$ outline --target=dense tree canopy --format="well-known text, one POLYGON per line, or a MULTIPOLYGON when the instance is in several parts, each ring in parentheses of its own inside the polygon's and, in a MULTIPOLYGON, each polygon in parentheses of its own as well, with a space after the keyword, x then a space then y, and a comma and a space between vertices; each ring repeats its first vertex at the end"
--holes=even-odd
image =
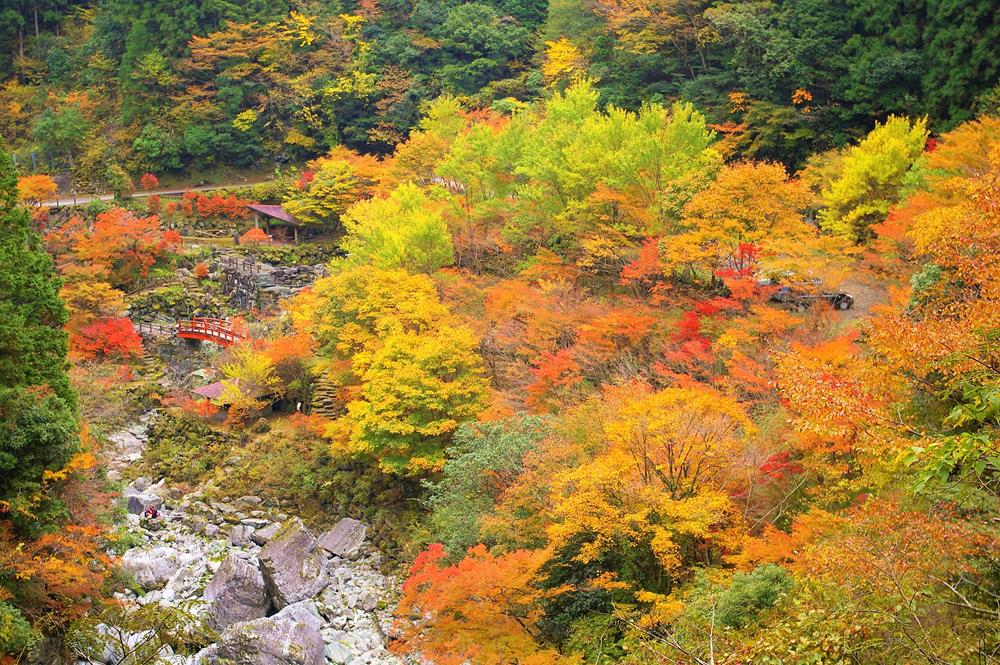
MULTIPOLYGON (((586 665, 662 663, 988 663, 1000 655, 1000 455, 1000 86, 1000 17, 995 2, 935 0, 362 0, 159 2, 35 0, 0 3, 0 134, 11 142, 22 178, 0 153, 0 662, 18 657, 43 629, 58 634, 98 592, 113 539, 80 496, 103 496, 106 486, 64 491, 99 461, 85 416, 94 415, 97 440, 153 407, 185 434, 159 437, 132 471, 200 485, 203 497, 262 496, 261 516, 273 506, 318 523, 335 514, 361 517, 401 581, 388 647, 407 658, 459 665, 586 665), (176 344, 173 321, 206 309, 231 318, 241 340, 221 350, 176 344), (282 205, 300 224, 295 240, 250 224, 250 201, 282 205), (266 263, 255 303, 230 297, 232 256, 266 263), (79 188, 106 188, 115 200, 49 210, 43 202, 79 188), (220 191, 172 194, 170 187, 220 176, 255 181, 220 191), (210 376, 220 394, 208 401, 189 388, 210 376)), ((367 549, 345 569, 377 560, 367 549)))
POLYGON ((475 107, 509 108, 581 79, 592 79, 601 102, 638 112, 646 102, 691 101, 728 134, 743 157, 781 161, 795 170, 815 148, 840 147, 894 114, 927 114, 935 132, 948 128, 996 102, 998 11, 989 1, 958 3, 905 0, 788 0, 750 3, 637 1, 427 2, 149 2, 136 9, 124 0, 43 0, 2 4, 6 34, 0 53, 1 103, 10 109, 12 124, 0 130, 23 156, 37 150, 49 164, 68 167, 85 181, 105 181, 104 160, 157 172, 226 164, 260 167, 317 157, 340 143, 365 152, 388 153, 418 124, 422 104, 448 93, 475 107), (18 116, 35 129, 29 136, 19 131, 18 116))
POLYGON ((38 235, 30 228, 31 216, 18 200, 17 176, 8 153, 0 150, 0 291, 0 452, 0 519, 9 519, 22 528, 42 529, 53 516, 43 517, 53 502, 53 497, 41 494, 44 473, 61 469, 76 449, 75 397, 67 376, 67 336, 62 326, 67 322, 66 310, 59 296, 59 283, 50 257, 45 253, 38 235))

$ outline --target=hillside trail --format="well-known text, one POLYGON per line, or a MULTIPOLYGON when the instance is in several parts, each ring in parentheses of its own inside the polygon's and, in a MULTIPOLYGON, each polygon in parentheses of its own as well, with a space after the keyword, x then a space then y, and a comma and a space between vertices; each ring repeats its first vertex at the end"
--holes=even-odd
POLYGON ((859 320, 870 317, 874 306, 888 303, 889 299, 888 290, 885 284, 878 281, 873 277, 859 276, 853 276, 840 284, 838 288, 848 293, 854 297, 855 301, 852 308, 842 313, 843 317, 848 320, 859 320))
MULTIPOLYGON (((182 195, 188 192, 202 192, 244 188, 252 185, 270 182, 273 179, 268 179, 225 184, 193 186, 195 187, 140 191, 131 193, 128 198, 147 198, 151 196, 173 196, 182 195)), ((40 207, 56 208, 71 205, 84 205, 96 201, 115 201, 115 193, 101 193, 80 196, 64 195, 40 203, 40 207)))

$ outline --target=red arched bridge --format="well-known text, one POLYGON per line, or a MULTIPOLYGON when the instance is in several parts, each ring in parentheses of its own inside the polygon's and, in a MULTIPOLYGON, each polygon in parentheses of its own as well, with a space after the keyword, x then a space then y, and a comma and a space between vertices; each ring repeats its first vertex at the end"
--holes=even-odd
POLYGON ((178 320, 176 335, 181 338, 209 341, 225 346, 229 346, 247 337, 246 327, 229 320, 212 318, 195 317, 188 320, 178 320))
POLYGON ((140 323, 136 326, 140 333, 161 336, 175 335, 180 338, 213 342, 222 346, 230 346, 249 337, 246 325, 226 319, 199 317, 194 317, 190 319, 176 321, 176 326, 172 326, 150 323, 140 323))

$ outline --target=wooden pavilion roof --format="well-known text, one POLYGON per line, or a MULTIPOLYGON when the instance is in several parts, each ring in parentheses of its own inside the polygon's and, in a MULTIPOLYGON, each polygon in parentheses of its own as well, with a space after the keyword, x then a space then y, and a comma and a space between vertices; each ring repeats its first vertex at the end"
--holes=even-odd
POLYGON ((253 211, 265 216, 269 217, 282 223, 298 227, 301 223, 289 213, 280 205, 251 204, 247 207, 253 211))

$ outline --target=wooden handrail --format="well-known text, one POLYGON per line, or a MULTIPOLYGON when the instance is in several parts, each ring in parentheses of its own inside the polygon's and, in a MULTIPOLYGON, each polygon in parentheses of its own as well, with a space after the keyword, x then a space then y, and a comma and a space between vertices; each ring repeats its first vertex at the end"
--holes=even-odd
POLYGON ((182 338, 201 339, 212 341, 228 346, 247 337, 245 330, 238 330, 235 324, 229 320, 201 317, 194 317, 190 320, 177 320, 177 336, 182 338))

